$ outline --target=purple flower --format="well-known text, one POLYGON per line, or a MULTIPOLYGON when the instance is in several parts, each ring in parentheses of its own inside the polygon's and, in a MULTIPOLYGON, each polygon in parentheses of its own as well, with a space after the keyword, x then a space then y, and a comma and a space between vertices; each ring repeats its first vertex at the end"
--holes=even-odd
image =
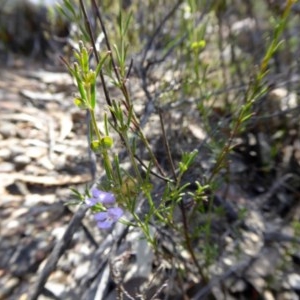
POLYGON ((110 193, 111 192, 106 192, 99 190, 96 188, 92 188, 91 191, 92 197, 85 200, 85 202, 89 207, 93 206, 100 202, 101 203, 105 205, 106 204, 114 204, 116 200, 114 194, 110 193))
POLYGON ((106 212, 101 212, 97 213, 94 215, 95 219, 97 222, 97 226, 101 229, 109 229, 114 223, 118 221, 121 216, 123 215, 123 211, 122 209, 118 207, 113 207, 115 208, 108 208, 106 212))

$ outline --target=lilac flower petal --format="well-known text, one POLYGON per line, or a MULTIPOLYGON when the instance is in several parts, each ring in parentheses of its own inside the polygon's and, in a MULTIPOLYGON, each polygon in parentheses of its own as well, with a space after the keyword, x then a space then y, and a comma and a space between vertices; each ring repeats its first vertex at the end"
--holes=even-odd
POLYGON ((99 201, 97 199, 93 198, 87 198, 85 201, 86 204, 91 207, 92 206, 96 205, 99 201))
POLYGON ((92 198, 95 199, 96 202, 100 202, 104 204, 114 204, 116 200, 114 194, 109 192, 102 191, 96 188, 92 188, 91 190, 92 198))
POLYGON ((110 218, 115 221, 116 221, 123 215, 123 211, 122 209, 118 207, 113 207, 115 208, 108 208, 107 213, 109 217, 110 218))
POLYGON ((97 197, 98 199, 101 192, 102 194, 102 191, 101 191, 96 188, 92 188, 91 191, 91 193, 94 199, 95 198, 96 199, 97 197))
POLYGON ((97 222, 97 226, 101 229, 107 229, 111 228, 114 222, 111 220, 107 220, 102 222, 97 222))
POLYGON ((97 222, 97 226, 101 229, 107 229, 111 227, 123 214, 123 210, 121 208, 117 207, 112 207, 114 208, 108 208, 107 211, 103 212, 100 212, 95 214, 94 217, 97 222))
POLYGON ((109 212, 98 212, 100 213, 96 213, 94 216, 95 220, 101 222, 103 222, 109 218, 108 213, 109 212))
POLYGON ((111 192, 106 192, 100 191, 99 196, 99 201, 103 203, 104 204, 114 204, 116 200, 114 194, 110 193, 111 192))

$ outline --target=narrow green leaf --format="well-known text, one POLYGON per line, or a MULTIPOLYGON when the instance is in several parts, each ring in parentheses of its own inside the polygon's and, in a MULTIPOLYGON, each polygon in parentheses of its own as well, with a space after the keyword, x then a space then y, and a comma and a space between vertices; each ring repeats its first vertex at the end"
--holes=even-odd
POLYGON ((69 0, 64 0, 63 2, 63 6, 69 11, 71 12, 74 17, 76 14, 75 10, 74 10, 73 6, 69 0))
POLYGON ((118 155, 115 155, 114 158, 114 163, 116 171, 116 172, 120 186, 122 185, 122 179, 120 165, 118 155))
POLYGON ((117 58, 118 63, 120 63, 122 60, 119 50, 116 44, 114 44, 113 47, 114 47, 117 58))
POLYGON ((91 100, 90 104, 92 109, 94 110, 96 105, 96 87, 95 80, 91 82, 90 89, 90 100, 91 100))
POLYGON ((100 71, 101 70, 104 63, 109 56, 109 53, 106 53, 104 57, 102 57, 98 65, 97 65, 95 73, 96 73, 96 77, 99 75, 100 71))
POLYGON ((108 126, 108 120, 107 113, 104 113, 104 123, 105 135, 109 136, 107 135, 109 135, 108 126))

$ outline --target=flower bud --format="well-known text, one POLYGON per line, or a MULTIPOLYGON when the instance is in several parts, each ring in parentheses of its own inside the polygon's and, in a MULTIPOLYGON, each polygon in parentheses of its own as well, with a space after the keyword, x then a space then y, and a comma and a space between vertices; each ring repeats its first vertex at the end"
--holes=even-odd
POLYGON ((88 107, 87 103, 82 99, 78 97, 77 96, 74 100, 73 99, 74 103, 78 108, 83 109, 87 109, 88 107))
POLYGON ((102 138, 101 141, 101 145, 104 149, 108 149, 112 147, 113 143, 113 139, 111 137, 107 136, 106 136, 102 138))
POLYGON ((96 152, 101 152, 102 146, 101 148, 101 143, 97 140, 95 140, 91 142, 90 146, 93 152, 98 153, 96 152))

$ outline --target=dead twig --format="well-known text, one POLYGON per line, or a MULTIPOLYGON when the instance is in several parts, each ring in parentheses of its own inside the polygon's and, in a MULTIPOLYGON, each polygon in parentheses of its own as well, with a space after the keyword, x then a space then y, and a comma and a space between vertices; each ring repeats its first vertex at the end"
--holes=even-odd
POLYGON ((43 290, 46 282, 51 273, 55 270, 57 264, 60 258, 63 254, 68 248, 74 234, 81 225, 81 222, 85 215, 88 208, 85 206, 81 206, 75 214, 69 224, 62 238, 55 246, 53 250, 48 259, 44 268, 38 277, 36 282, 32 289, 32 291, 27 299, 32 300, 37 300, 39 296, 43 290))

